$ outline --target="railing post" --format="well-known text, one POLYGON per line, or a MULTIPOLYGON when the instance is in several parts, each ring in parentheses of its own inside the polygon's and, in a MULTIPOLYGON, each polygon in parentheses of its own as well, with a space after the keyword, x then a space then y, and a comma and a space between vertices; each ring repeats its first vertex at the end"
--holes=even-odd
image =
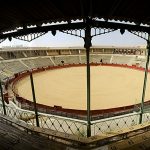
POLYGON ((36 101, 35 92, 33 79, 32 72, 30 72, 30 79, 31 83, 32 93, 34 105, 35 114, 36 120, 36 124, 38 128, 39 126, 39 124, 38 113, 36 105, 36 101))
POLYGON ((1 95, 2 103, 3 107, 4 115, 6 115, 6 109, 4 99, 3 92, 2 83, 0 79, 0 87, 1 95))
POLYGON ((85 42, 84 46, 86 50, 86 59, 87 75, 87 137, 90 137, 91 135, 91 122, 90 107, 90 62, 89 64, 90 60, 89 62, 90 58, 90 54, 91 40, 91 28, 88 24, 88 20, 90 19, 87 19, 86 22, 87 25, 85 29, 85 35, 84 42, 85 42))
POLYGON ((144 111, 144 102, 145 96, 146 86, 147 80, 148 68, 149 62, 150 48, 150 35, 148 35, 147 46, 148 53, 147 54, 147 58, 145 70, 144 80, 143 87, 142 97, 141 106, 140 116, 139 120, 139 124, 143 123, 142 122, 143 115, 144 111))

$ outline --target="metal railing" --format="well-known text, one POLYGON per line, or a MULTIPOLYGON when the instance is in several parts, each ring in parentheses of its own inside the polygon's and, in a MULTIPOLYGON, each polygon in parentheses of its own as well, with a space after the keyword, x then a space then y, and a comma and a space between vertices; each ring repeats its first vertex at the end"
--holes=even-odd
POLYGON ((128 114, 120 116, 104 119, 99 120, 95 121, 92 122, 93 135, 95 135, 103 133, 109 133, 114 132, 118 130, 122 130, 124 127, 124 129, 138 124, 139 118, 139 113, 130 113, 132 114, 128 114))
MULTIPOLYGON (((70 118, 53 115, 41 113, 40 112, 38 116, 39 120, 39 126, 42 128, 47 128, 53 130, 70 134, 81 136, 86 136, 86 121, 79 120, 70 118)), ((24 110, 19 108, 11 103, 12 105, 13 106, 6 105, 6 112, 7 116, 12 117, 10 118, 15 118, 17 120, 21 120, 27 124, 31 125, 36 126, 36 124, 35 113, 32 111, 24 110)), ((0 106, 0 113, 3 114, 3 108, 1 103, 0 106)))
MULTIPOLYGON (((38 117, 39 119, 39 124, 41 128, 46 128, 57 131, 69 134, 81 136, 79 137, 86 137, 87 135, 87 122, 83 120, 75 119, 54 115, 49 114, 39 113, 38 117)), ((131 127, 136 125, 140 123, 139 122, 140 113, 135 112, 129 114, 113 117, 105 119, 103 119, 95 121, 91 121, 91 134, 92 136, 105 133, 114 133, 118 130, 126 129, 127 128, 131 128, 131 127)), ((24 110, 18 107, 13 103, 12 102, 8 105, 6 105, 6 115, 17 120, 21 120, 27 124, 27 125, 31 125, 36 126, 36 122, 35 115, 34 111, 24 110)), ((149 112, 145 112, 143 115, 143 118, 142 123, 149 122, 150 122, 150 114, 149 112)), ((4 114, 3 107, 1 103, 0 105, 0 113, 3 114, 4 114)))

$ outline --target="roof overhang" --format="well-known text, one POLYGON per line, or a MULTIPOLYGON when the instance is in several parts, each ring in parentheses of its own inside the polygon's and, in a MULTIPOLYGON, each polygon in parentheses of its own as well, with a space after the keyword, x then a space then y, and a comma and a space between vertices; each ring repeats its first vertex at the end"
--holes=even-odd
POLYGON ((86 17, 92 19, 88 23, 92 27, 98 27, 116 29, 125 29, 134 31, 138 31, 150 33, 149 24, 150 26, 149 2, 144 0, 140 1, 134 0, 128 0, 124 1, 120 0, 112 0, 114 1, 106 0, 77 0, 73 1, 69 0, 44 0, 40 1, 34 0, 27 1, 29 0, 22 1, 12 0, 14 1, 2 0, 0 8, 0 39, 2 39, 10 36, 12 37, 24 35, 31 33, 46 32, 54 30, 60 30, 83 29, 87 24, 85 21, 86 17), (50 24, 47 27, 42 25, 48 23, 50 24))

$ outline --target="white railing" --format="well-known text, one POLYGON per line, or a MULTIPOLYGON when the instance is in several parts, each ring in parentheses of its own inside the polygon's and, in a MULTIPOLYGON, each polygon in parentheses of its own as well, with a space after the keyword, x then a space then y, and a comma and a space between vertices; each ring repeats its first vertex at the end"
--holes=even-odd
MULTIPOLYGON (((43 128, 47 128, 53 130, 70 134, 82 136, 86 136, 87 126, 87 122, 84 120, 75 119, 71 118, 54 115, 49 114, 39 113, 38 115, 40 127, 43 128)), ((99 120, 93 121, 91 121, 91 135, 98 135, 98 134, 114 132, 117 130, 121 130, 126 128, 130 128, 133 126, 137 125, 139 122, 139 113, 134 112, 129 114, 113 117, 99 120)), ((21 120, 27 124, 31 125, 36 126, 36 124, 35 113, 32 111, 24 110, 18 107, 13 103, 12 102, 8 105, 6 105, 6 110, 7 116, 14 118, 18 120, 21 120)), ((142 123, 149 122, 150 122, 150 114, 149 112, 145 112, 143 115, 143 119, 142 123)), ((3 113, 3 108, 1 102, 0 104, 0 113, 4 114, 3 113)))

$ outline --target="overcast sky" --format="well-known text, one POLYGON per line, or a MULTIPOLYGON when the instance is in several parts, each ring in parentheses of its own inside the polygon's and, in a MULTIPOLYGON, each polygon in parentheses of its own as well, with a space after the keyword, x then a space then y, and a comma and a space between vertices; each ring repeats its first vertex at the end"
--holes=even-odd
MULTIPOLYGON (((19 40, 14 39, 10 42, 7 40, 0 44, 0 47, 5 46, 12 46, 19 45, 37 47, 75 47, 83 47, 84 43, 83 44, 83 39, 70 35, 64 34, 66 33, 57 32, 55 36, 52 36, 51 32, 50 32, 45 35, 36 39, 31 42, 27 42, 19 40)), ((146 41, 126 31, 122 36, 119 31, 114 31, 116 32, 109 33, 95 37, 92 40, 92 45, 95 46, 143 46, 141 47, 146 46, 146 41)))

